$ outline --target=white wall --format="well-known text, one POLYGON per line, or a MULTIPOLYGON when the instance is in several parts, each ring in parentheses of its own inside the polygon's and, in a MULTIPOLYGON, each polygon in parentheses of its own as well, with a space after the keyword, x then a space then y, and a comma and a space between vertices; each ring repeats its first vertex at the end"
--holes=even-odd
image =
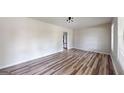
POLYGON ((113 60, 113 61, 115 65, 115 67, 117 71, 118 74, 124 74, 124 18, 120 17, 118 18, 114 18, 112 24, 112 29, 113 27, 112 34, 113 37, 112 38, 113 43, 112 44, 112 54, 111 52, 113 60))
POLYGON ((72 30, 57 26, 50 24, 44 23, 40 21, 31 19, 32 18, 0 18, 0 68, 1 68, 13 65, 24 62, 41 57, 47 55, 60 51, 63 49, 62 46, 62 38, 63 32, 68 32, 69 36, 68 37, 69 48, 73 47, 72 46, 72 34, 73 36, 72 30))
POLYGON ((124 17, 119 17, 118 20, 118 61, 120 64, 123 71, 122 70, 122 74, 124 74, 124 17))
POLYGON ((111 49, 111 25, 109 24, 102 24, 104 25, 100 25, 96 26, 83 29, 74 31, 74 47, 79 49, 98 52, 110 53, 111 49))
POLYGON ((121 68, 119 63, 118 62, 117 58, 118 54, 118 19, 117 18, 113 18, 112 24, 111 27, 111 54, 113 62, 115 69, 115 70, 117 74, 121 72, 121 68))

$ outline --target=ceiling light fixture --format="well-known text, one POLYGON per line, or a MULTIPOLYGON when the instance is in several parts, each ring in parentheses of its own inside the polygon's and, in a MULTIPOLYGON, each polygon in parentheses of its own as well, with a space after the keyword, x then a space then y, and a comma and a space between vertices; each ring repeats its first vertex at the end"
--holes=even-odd
POLYGON ((73 17, 68 17, 66 21, 69 23, 73 22, 73 17))

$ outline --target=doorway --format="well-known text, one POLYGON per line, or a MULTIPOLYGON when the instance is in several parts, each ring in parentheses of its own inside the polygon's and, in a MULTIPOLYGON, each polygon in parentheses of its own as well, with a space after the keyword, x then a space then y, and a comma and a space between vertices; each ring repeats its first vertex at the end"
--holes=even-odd
POLYGON ((67 32, 63 32, 63 49, 68 49, 68 44, 67 40, 68 36, 67 38, 68 34, 67 32))

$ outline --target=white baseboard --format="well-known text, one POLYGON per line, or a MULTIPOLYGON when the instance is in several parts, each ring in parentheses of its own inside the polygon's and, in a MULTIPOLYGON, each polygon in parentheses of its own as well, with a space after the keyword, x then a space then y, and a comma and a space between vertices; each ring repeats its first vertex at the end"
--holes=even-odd
MULTIPOLYGON (((107 54, 111 56, 112 62, 115 70, 115 72, 117 76, 119 74, 116 68, 115 63, 114 63, 114 60, 111 54, 110 53, 106 53, 106 52, 100 52, 100 51, 91 51, 91 52, 102 53, 102 54, 107 54)), ((27 61, 20 62, 16 64, 15 62, 14 64, 6 65, 6 66, 2 66, 2 67, 0 67, 0 69, 4 69, 4 68, 10 67, 15 65, 17 65, 22 63, 29 62, 33 60, 37 59, 45 56, 38 57, 38 58, 34 58, 35 59, 27 60, 27 61)), ((74 49, 79 49, 79 48, 74 48, 74 49)), ((58 51, 58 52, 62 52, 62 50, 61 51, 58 51)), ((69 49, 72 49, 72 48, 69 48, 69 49)), ((87 51, 87 50, 84 50, 84 51, 87 51)), ((80 49, 81 51, 82 49, 80 49)), ((52 53, 53 55, 54 53, 52 53)), ((47 57, 48 55, 46 55, 47 57)), ((57 53, 57 52, 56 52, 57 53)), ((50 54, 51 55, 51 54, 50 54)))
POLYGON ((110 54, 112 61, 112 62, 115 72, 116 75, 119 75, 117 68, 115 64, 115 61, 111 53, 110 54))
POLYGON ((8 68, 9 67, 17 65, 22 63, 29 62, 33 60, 41 58, 47 56, 60 52, 64 51, 63 50, 59 50, 61 51, 54 52, 47 55, 38 57, 31 59, 23 61, 16 63, 11 64, 3 66, 0 67, 0 69, 8 68))
POLYGON ((77 49, 87 51, 98 53, 110 55, 110 53, 101 51, 91 50, 86 50, 79 48, 74 48, 77 49))
MULTIPOLYGON (((120 75, 119 74, 116 67, 114 58, 113 57, 111 53, 104 52, 98 51, 90 51, 93 52, 100 53, 110 55, 112 60, 112 62, 115 72, 116 75, 120 75)), ((77 48, 73 48, 76 49, 82 50, 83 49, 77 48)), ((87 51, 89 50, 85 50, 83 51, 87 51)))

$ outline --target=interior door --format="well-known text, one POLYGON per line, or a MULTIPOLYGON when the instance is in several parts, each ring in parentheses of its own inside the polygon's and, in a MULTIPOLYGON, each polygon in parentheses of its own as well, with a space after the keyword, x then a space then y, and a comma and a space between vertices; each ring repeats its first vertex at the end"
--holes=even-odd
POLYGON ((67 38, 68 33, 67 32, 63 32, 63 49, 68 49, 68 45, 67 38))

